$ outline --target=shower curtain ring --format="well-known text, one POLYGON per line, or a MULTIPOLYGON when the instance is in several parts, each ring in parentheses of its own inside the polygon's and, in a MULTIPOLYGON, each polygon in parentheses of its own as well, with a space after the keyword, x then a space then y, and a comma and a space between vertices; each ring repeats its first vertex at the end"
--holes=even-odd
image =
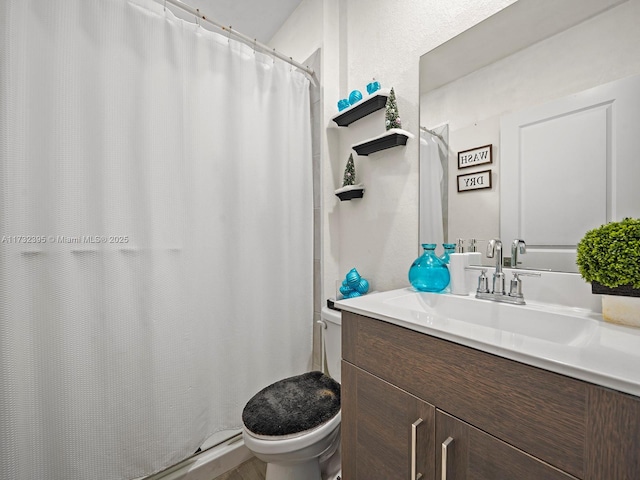
POLYGON ((166 13, 166 0, 164 0, 164 10, 166 13))
POLYGON ((230 25, 227 30, 228 36, 228 42, 230 45, 230 38, 231 34, 232 26, 230 25))
POLYGON ((257 40, 258 39, 254 38, 253 45, 253 52, 255 56, 256 53, 256 46, 257 40))
POLYGON ((199 13, 200 15, 199 9, 196 9, 196 11, 198 14, 198 15, 195 16, 196 20, 196 23, 199 28, 200 26, 199 19, 199 13))
POLYGON ((272 58, 274 66, 275 65, 276 51, 275 47, 274 49, 273 47, 273 53, 272 58))

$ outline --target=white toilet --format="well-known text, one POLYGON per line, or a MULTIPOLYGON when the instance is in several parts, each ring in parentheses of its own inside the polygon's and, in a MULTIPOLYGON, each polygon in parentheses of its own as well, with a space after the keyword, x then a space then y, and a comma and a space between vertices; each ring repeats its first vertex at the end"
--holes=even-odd
POLYGON ((341 329, 341 313, 324 307, 322 312, 323 352, 326 351, 327 374, 312 372, 279 381, 258 392, 247 404, 243 412, 243 437, 245 445, 255 456, 267 463, 266 480, 336 480, 340 478, 340 403, 341 329))

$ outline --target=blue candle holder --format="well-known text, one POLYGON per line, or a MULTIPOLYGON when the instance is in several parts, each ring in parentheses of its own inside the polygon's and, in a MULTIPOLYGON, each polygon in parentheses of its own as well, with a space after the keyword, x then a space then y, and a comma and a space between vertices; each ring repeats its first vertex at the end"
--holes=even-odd
POLYGON ((374 79, 373 80, 373 81, 368 84, 367 85, 367 91, 370 95, 381 88, 380 83, 374 79))

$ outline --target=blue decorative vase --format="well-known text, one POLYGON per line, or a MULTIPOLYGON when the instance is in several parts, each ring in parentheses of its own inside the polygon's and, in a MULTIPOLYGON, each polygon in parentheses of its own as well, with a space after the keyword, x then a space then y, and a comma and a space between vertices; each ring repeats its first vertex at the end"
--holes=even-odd
POLYGON ((338 107, 338 110, 341 111, 349 107, 350 105, 349 101, 346 99, 342 99, 337 102, 338 107))
POLYGON ((435 252, 436 244, 422 244, 424 251, 422 255, 414 261, 410 268, 408 276, 411 284, 416 290, 430 292, 441 292, 447 287, 450 281, 450 276, 448 268, 442 260, 438 258, 435 252))
POLYGON ((349 98, 349 102, 352 106, 363 98, 362 93, 358 90, 354 90, 350 93, 349 98))
POLYGON ((451 243, 443 243, 444 252, 442 256, 439 257, 447 266, 450 262, 450 254, 455 252, 456 245, 451 243))
POLYGON ((373 93, 381 88, 380 83, 374 79, 373 80, 373 81, 368 84, 367 85, 367 91, 369 95, 373 94, 373 93))

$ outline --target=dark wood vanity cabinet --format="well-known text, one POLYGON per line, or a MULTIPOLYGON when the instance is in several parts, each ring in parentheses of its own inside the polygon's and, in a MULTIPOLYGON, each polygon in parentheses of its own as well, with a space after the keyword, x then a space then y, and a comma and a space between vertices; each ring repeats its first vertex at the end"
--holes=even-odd
POLYGON ((342 448, 344 480, 383 479, 431 479, 518 480, 538 479, 640 480, 640 398, 634 397, 377 320, 343 311, 342 317, 343 353, 342 384, 342 448), (412 446, 415 453, 415 476, 412 478, 412 446), (442 458, 446 444, 446 463, 442 458), (445 465, 447 476, 441 474, 445 465))
POLYGON ((353 446, 352 454, 343 458, 343 478, 389 479, 398 478, 406 479, 417 477, 426 480, 432 480, 434 476, 434 457, 423 453, 434 450, 435 408, 412 395, 350 364, 345 362, 342 371, 342 441, 353 446))
POLYGON ((466 479, 487 480, 570 480, 575 478, 509 445, 482 431, 439 410, 436 415, 436 426, 435 443, 441 447, 436 450, 436 479, 459 480, 466 479), (441 474, 446 467, 445 475, 441 474))

